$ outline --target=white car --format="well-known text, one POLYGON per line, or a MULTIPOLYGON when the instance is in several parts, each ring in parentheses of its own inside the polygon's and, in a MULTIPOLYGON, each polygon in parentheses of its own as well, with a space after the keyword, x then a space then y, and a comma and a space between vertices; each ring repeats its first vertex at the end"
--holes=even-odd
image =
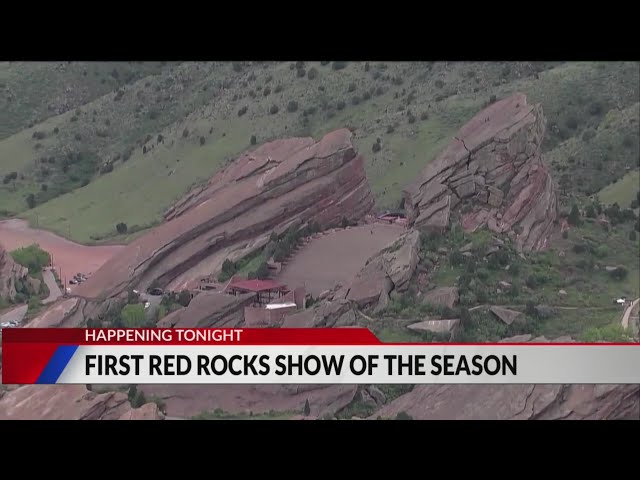
POLYGON ((150 303, 148 300, 146 303, 145 301, 144 308, 144 309, 148 309, 150 305, 150 303))

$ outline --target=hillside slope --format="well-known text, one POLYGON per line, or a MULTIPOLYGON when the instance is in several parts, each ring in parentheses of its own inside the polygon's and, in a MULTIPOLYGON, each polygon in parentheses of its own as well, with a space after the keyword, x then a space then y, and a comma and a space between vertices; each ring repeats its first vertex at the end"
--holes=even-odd
MULTIPOLYGON (((366 170, 379 208, 398 206, 402 188, 448 143, 455 131, 493 98, 502 98, 518 90, 527 95, 532 103, 541 103, 548 119, 548 130, 542 150, 549 153, 556 182, 564 172, 584 179, 569 184, 567 194, 591 194, 624 175, 626 166, 637 167, 638 138, 637 119, 640 75, 637 62, 612 63, 452 62, 399 63, 361 62, 279 62, 187 63, 151 66, 144 64, 130 66, 137 74, 100 96, 106 84, 98 83, 79 66, 71 65, 81 88, 90 92, 76 102, 81 105, 29 127, 24 118, 5 130, 27 127, 0 141, 1 177, 9 179, 0 184, 0 210, 21 215, 43 227, 83 242, 129 239, 117 236, 115 225, 124 221, 134 232, 161 222, 163 211, 195 184, 203 183, 230 159, 253 144, 276 138, 310 135, 317 139, 333 129, 346 126, 355 129, 354 146, 366 156, 366 170), (604 168, 613 161, 616 168, 604 168)), ((55 72, 55 63, 47 67, 55 72)))

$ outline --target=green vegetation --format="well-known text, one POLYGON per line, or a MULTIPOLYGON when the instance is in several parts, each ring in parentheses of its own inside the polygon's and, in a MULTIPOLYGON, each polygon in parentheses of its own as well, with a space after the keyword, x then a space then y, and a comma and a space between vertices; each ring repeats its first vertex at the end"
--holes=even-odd
POLYGON ((604 212, 610 223, 606 229, 588 215, 584 218, 581 206, 575 205, 570 216, 573 226, 566 236, 554 241, 554 248, 543 252, 529 252, 522 258, 507 238, 496 240, 486 230, 467 235, 456 226, 445 236, 422 233, 420 261, 430 273, 429 284, 437 286, 457 286, 460 297, 459 305, 453 309, 431 305, 421 300, 414 285, 402 295, 393 295, 387 307, 377 314, 379 319, 373 329, 380 339, 387 341, 449 341, 449 335, 411 332, 405 326, 426 318, 461 318, 461 326, 456 332, 456 341, 496 341, 502 338, 526 333, 554 338, 563 335, 591 338, 603 334, 615 339, 615 325, 619 325, 622 313, 613 301, 622 296, 635 299, 640 295, 640 266, 637 262, 638 248, 638 242, 629 238, 637 226, 637 219, 631 210, 621 210, 615 205, 607 207, 589 204, 593 210, 604 212), (468 310, 480 305, 500 305, 523 313, 510 327, 500 321, 485 308, 468 310))
POLYGON ((144 326, 146 321, 145 316, 144 305, 140 304, 127 304, 122 310, 121 315, 122 323, 123 327, 128 328, 136 328, 144 326))
POLYGON ((267 263, 272 257, 275 262, 281 262, 287 259, 291 255, 302 239, 308 236, 320 232, 320 225, 316 223, 312 223, 301 228, 294 226, 290 227, 284 234, 279 237, 274 233, 271 236, 269 243, 263 248, 259 249, 235 262, 227 259, 223 262, 220 274, 218 276, 218 282, 226 282, 232 277, 237 274, 245 276, 249 279, 265 279, 269 278, 269 271, 267 263))
POLYGON ((300 413, 294 412, 282 412, 271 410, 267 412, 254 414, 253 412, 235 413, 228 413, 219 408, 209 412, 203 412, 193 417, 192 420, 286 420, 300 413))
POLYGON ((379 207, 397 207, 401 190, 446 144, 457 129, 484 105, 519 90, 529 95, 531 102, 541 102, 549 123, 544 146, 558 179, 565 172, 573 178, 566 193, 595 193, 638 165, 638 70, 635 62, 483 62, 415 63, 305 62, 304 67, 291 69, 284 62, 204 63, 76 63, 0 64, 0 79, 9 94, 0 101, 7 119, 5 133, 0 132, 0 154, 4 160, 0 173, 0 201, 5 215, 17 213, 40 226, 82 242, 129 241, 140 231, 161 222, 163 211, 193 186, 204 182, 227 162, 252 145, 282 136, 303 135, 318 136, 345 125, 356 129, 355 145, 366 157, 367 173, 379 207), (115 225, 127 224, 127 234, 117 230, 115 225))
MULTIPOLYGON (((380 407, 371 399, 363 400, 362 389, 360 389, 360 395, 356 395, 356 399, 348 405, 335 414, 337 419, 350 419, 354 417, 367 418, 374 414, 380 407)), ((388 403, 405 394, 410 392, 414 387, 413 385, 376 385, 375 387, 384 395, 385 403, 388 403)), ((364 398, 369 397, 365 394, 364 398)))
POLYGON ((605 204, 611 205, 617 203, 622 208, 638 208, 638 198, 640 187, 640 171, 636 170, 628 173, 619 180, 614 183, 607 186, 598 193, 599 200, 605 204))
POLYGON ((15 262, 28 269, 30 274, 34 275, 41 272, 43 268, 50 265, 51 261, 50 254, 42 249, 36 243, 29 246, 17 249, 11 252, 11 255, 15 262))

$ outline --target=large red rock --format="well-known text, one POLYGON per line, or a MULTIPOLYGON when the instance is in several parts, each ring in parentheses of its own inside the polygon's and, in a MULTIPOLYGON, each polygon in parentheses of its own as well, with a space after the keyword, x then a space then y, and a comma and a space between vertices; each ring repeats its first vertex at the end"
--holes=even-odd
POLYGON ((143 405, 140 409, 132 409, 125 393, 119 392, 96 393, 90 391, 83 385, 26 385, 6 392, 0 392, 0 420, 14 419, 19 420, 115 420, 119 419, 152 420, 162 419, 163 415, 154 404, 143 405))
POLYGON ((218 271, 226 258, 236 259, 264 245, 273 231, 280 232, 293 225, 316 220, 322 226, 338 225, 343 218, 356 219, 365 215, 373 207, 373 200, 365 174, 363 157, 357 154, 351 142, 351 132, 345 128, 331 133, 317 142, 310 138, 298 138, 279 140, 265 144, 241 156, 227 168, 214 176, 206 186, 193 191, 166 213, 166 222, 130 244, 93 274, 91 278, 76 289, 74 295, 95 299, 115 296, 129 288, 144 289, 153 283, 177 290, 194 278, 218 271))
MULTIPOLYGON (((430 419, 445 420, 462 419, 485 420, 615 419, 629 419, 640 420, 640 385, 418 385, 410 392, 398 398, 386 405, 372 417, 394 418, 399 412, 405 412, 415 419, 430 419)), ((548 342, 547 338, 541 337, 532 339, 530 335, 522 335, 502 340, 509 343, 548 342)), ((571 342, 571 338, 564 337, 553 340, 553 342, 571 342)))
POLYGON ((28 270, 14 262, 13 259, 7 250, 0 244, 0 298, 7 300, 14 300, 16 293, 16 281, 25 280, 28 276, 28 270))
POLYGON ((537 250, 545 247, 557 216, 557 197, 555 185, 542 159, 541 145, 545 128, 545 120, 540 105, 529 105, 525 96, 519 93, 494 103, 479 113, 463 127, 441 154, 424 168, 418 179, 405 189, 405 203, 411 224, 440 231, 447 228, 454 212, 464 205, 472 207, 461 219, 462 226, 469 231, 485 226, 498 233, 510 233, 515 236, 517 245, 524 250, 537 250))

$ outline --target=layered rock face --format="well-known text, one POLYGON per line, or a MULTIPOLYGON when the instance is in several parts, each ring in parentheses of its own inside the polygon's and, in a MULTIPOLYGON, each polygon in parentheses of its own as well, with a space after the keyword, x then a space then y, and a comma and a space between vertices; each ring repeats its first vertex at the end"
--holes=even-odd
MULTIPOLYGON (((378 411, 372 419, 378 416, 387 417, 394 417, 400 412, 405 412, 415 419, 535 420, 570 419, 596 420, 601 419, 627 419, 640 420, 640 385, 418 385, 410 392, 398 398, 378 411)), ((543 337, 532 339, 530 334, 502 340, 510 343, 543 342, 549 341, 543 337)), ((567 337, 553 340, 557 342, 572 341, 567 337)))
POLYGON ((237 259, 266 244, 272 231, 279 233, 294 225, 314 221, 325 227, 339 224, 343 217, 357 219, 369 212, 374 203, 366 177, 362 157, 357 154, 351 143, 351 132, 345 128, 328 134, 318 142, 310 138, 298 138, 279 140, 265 144, 243 155, 227 168, 213 177, 206 186, 193 191, 166 213, 167 222, 135 241, 93 274, 89 280, 78 287, 75 294, 87 298, 101 298, 114 296, 129 288, 145 289, 153 282, 161 287, 180 288, 191 279, 218 271, 226 258, 237 259))
POLYGON ((557 216, 557 202, 556 187, 541 157, 541 145, 545 128, 545 120, 540 105, 529 105, 524 94, 516 94, 487 107, 462 128, 445 150, 422 171, 418 180, 405 189, 405 205, 412 225, 440 231, 448 228, 453 211, 467 204, 472 209, 460 219, 465 230, 472 231, 485 226, 497 233, 509 233, 514 237, 519 248, 526 250, 538 250, 545 247, 557 216))
POLYGON ((15 263, 7 250, 0 244, 0 298, 8 300, 14 300, 16 293, 16 280, 25 280, 28 275, 28 269, 15 263))
POLYGON ((111 392, 99 394, 88 390, 84 385, 26 385, 7 392, 0 392, 0 420, 18 419, 23 420, 156 420, 165 418, 155 404, 146 404, 136 410, 132 408, 125 393, 119 392, 111 392))

